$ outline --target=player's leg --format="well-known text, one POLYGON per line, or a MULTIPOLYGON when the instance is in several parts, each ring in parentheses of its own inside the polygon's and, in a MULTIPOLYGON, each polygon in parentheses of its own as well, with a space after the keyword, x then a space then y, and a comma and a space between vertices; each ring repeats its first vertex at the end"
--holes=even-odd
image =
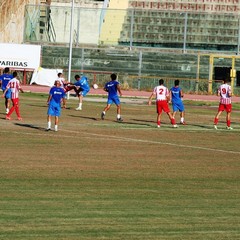
POLYGON ((101 119, 104 120, 106 113, 110 108, 111 106, 111 104, 107 104, 107 105, 104 109, 101 114, 101 119))
POLYGON ((226 110, 227 114, 226 118, 227 128, 228 130, 232 130, 231 123, 231 114, 232 106, 233 105, 230 104, 226 105, 226 110))
POLYGON ((214 125, 217 125, 219 120, 219 118, 223 111, 221 110, 219 111, 218 112, 215 117, 214 120, 214 125))
POLYGON ((11 91, 9 88, 8 91, 6 93, 5 98, 5 102, 6 114, 8 114, 10 107, 11 95, 11 91))
POLYGON ((167 102, 168 101, 162 101, 162 106, 163 110, 168 116, 172 125, 174 126, 172 127, 178 127, 176 123, 175 117, 174 119, 173 116, 170 111, 169 106, 167 102))
POLYGON ((59 118, 61 114, 61 106, 59 105, 60 106, 55 106, 54 109, 55 123, 54 130, 57 131, 58 131, 59 118))
POLYGON ((217 127, 219 119, 220 116, 225 109, 225 106, 224 105, 220 103, 219 105, 217 114, 215 115, 214 122, 214 128, 217 129, 217 127))
POLYGON ((223 111, 218 111, 218 112, 215 117, 214 120, 214 127, 217 131, 217 127, 219 119, 220 116, 223 111))
POLYGON ((175 118, 176 114, 178 110, 178 109, 175 103, 173 101, 172 103, 172 111, 173 109, 172 117, 175 118))
POLYGON ((20 115, 19 103, 19 99, 18 98, 14 100, 15 105, 15 109, 18 119, 18 120, 22 120, 22 119, 20 115))
POLYGON ((53 115, 55 114, 53 106, 50 104, 49 103, 47 114, 47 130, 46 128, 47 131, 51 130, 51 116, 55 116, 53 115))
POLYGON ((175 117, 174 119, 173 116, 170 111, 168 112, 166 112, 170 120, 170 121, 174 128, 177 128, 178 126, 176 123, 175 117))
POLYGON ((13 98, 12 101, 12 106, 9 111, 7 115, 6 114, 6 119, 8 120, 12 119, 10 117, 13 112, 15 109, 15 104, 13 98))
POLYGON ((5 97, 5 102, 6 114, 9 112, 10 100, 9 98, 5 97))
POLYGON ((60 116, 55 116, 55 125, 54 130, 57 131, 58 131, 59 117, 60 116))
POLYGON ((159 128, 161 125, 161 118, 162 112, 159 112, 157 115, 157 127, 159 128))
POLYGON ((114 99, 113 97, 113 101, 117 107, 117 120, 118 122, 122 122, 123 120, 121 117, 121 105, 120 100, 118 96, 117 95, 114 99))
POLYGON ((177 111, 173 111, 172 116, 174 118, 175 118, 177 111))
POLYGON ((46 128, 47 131, 51 130, 51 115, 48 115, 47 118, 47 130, 46 128))
POLYGON ((83 98, 84 97, 86 96, 89 91, 90 90, 83 90, 82 88, 78 89, 80 90, 79 95, 79 104, 78 108, 75 109, 78 110, 82 110, 83 98))
POLYGON ((117 120, 118 122, 122 122, 123 120, 121 117, 121 104, 120 103, 116 105, 117 107, 117 120))
POLYGON ((102 111, 101 115, 101 119, 104 120, 106 113, 110 108, 113 102, 114 101, 110 98, 108 98, 107 104, 103 111, 102 111))
POLYGON ((79 101, 79 103, 77 108, 75 109, 78 110, 82 110, 83 94, 82 96, 81 92, 79 96, 78 95, 79 101))
POLYGON ((179 109, 178 107, 180 114, 180 124, 185 125, 186 123, 184 118, 185 116, 185 110, 184 106, 182 102, 179 103, 179 109))
POLYGON ((161 120, 162 110, 162 106, 161 101, 157 101, 156 104, 157 118, 157 127, 159 128, 161 125, 161 120))

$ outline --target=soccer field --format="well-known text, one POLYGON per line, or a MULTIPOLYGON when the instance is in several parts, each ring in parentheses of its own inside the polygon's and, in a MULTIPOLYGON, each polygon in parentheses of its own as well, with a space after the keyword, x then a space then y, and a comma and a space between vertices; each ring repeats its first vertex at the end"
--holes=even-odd
POLYGON ((67 101, 68 109, 63 109, 58 132, 46 132, 47 122, 47 94, 26 94, 20 96, 20 110, 24 121, 13 120, 16 116, 14 112, 11 121, 5 120, 4 100, 0 100, 0 138, 2 147, 0 165, 0 239, 21 239, 25 240, 48 239, 82 240, 103 239, 113 240, 144 239, 148 240, 165 239, 240 239, 240 156, 239 143, 240 137, 239 104, 233 105, 232 122, 233 131, 225 130, 225 113, 220 117, 219 130, 213 130, 213 120, 216 113, 218 103, 185 101, 187 125, 175 129, 171 127, 168 117, 163 113, 161 129, 156 128, 156 114, 154 105, 148 106, 145 98, 140 101, 136 99, 122 101, 122 123, 116 123, 116 107, 112 106, 104 121, 100 119, 101 112, 105 106, 105 97, 87 97, 83 104, 83 111, 74 111, 78 101, 73 98, 67 101))

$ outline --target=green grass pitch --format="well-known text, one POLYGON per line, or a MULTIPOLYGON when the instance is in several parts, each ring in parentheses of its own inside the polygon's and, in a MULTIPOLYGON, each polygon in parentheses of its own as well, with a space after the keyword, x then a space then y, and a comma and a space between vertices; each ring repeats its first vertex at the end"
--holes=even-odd
POLYGON ((0 239, 11 240, 60 240, 138 240, 181 239, 185 240, 212 239, 240 239, 240 124, 239 104, 233 105, 232 122, 233 131, 225 130, 225 113, 222 114, 217 131, 213 129, 213 120, 216 113, 218 103, 195 102, 185 101, 187 126, 180 126, 176 129, 172 128, 166 115, 163 114, 161 129, 156 128, 156 117, 155 106, 147 106, 147 100, 138 101, 122 99, 122 111, 123 123, 116 123, 116 108, 114 104, 102 122, 100 115, 106 103, 106 99, 101 97, 86 97, 81 111, 74 111, 78 101, 72 97, 67 103, 68 109, 63 109, 58 132, 46 132, 47 123, 47 95, 26 93, 20 95, 20 110, 24 121, 16 121, 14 112, 11 121, 5 120, 4 100, 0 100, 0 139, 1 143, 0 172, 0 239))

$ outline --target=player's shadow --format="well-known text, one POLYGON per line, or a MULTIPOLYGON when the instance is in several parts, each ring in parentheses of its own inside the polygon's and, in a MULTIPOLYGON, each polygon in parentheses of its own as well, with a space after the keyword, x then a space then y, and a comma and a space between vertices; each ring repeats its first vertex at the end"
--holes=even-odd
POLYGON ((143 123, 136 122, 138 123, 134 122, 131 122, 123 120, 122 122, 119 122, 115 120, 114 122, 116 122, 120 124, 134 125, 143 126, 149 126, 147 127, 151 126, 151 124, 143 123))
POLYGON ((145 122, 150 123, 154 123, 156 122, 152 120, 148 120, 136 119, 130 119, 137 122, 145 122))
POLYGON ((47 105, 40 105, 28 104, 28 106, 37 107, 41 108, 45 108, 49 106, 47 105))
POLYGON ((46 129, 46 128, 35 126, 31 124, 17 123, 14 124, 17 126, 29 128, 36 129, 41 131, 45 131, 46 129))
MULTIPOLYGON (((187 123, 187 126, 197 127, 200 128, 209 129, 213 129, 213 126, 212 128, 213 125, 211 126, 199 124, 191 124, 187 123)), ((179 125, 180 125, 180 124, 179 123, 179 125)))
POLYGON ((97 121, 99 119, 92 117, 83 116, 73 115, 69 115, 70 117, 74 117, 86 119, 97 121))

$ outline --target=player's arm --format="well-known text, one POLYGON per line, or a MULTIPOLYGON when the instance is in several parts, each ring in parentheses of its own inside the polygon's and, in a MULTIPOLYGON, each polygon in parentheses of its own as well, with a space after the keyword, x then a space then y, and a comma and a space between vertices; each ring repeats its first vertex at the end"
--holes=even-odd
POLYGON ((118 91, 120 96, 122 96, 121 88, 120 87, 118 83, 117 88, 118 91))
POLYGON ((66 107, 66 101, 65 97, 62 98, 63 106, 65 109, 66 107))
POLYGON ((171 97, 170 99, 170 94, 168 95, 166 95, 166 99, 169 104, 171 97))
POLYGON ((47 104, 49 104, 50 100, 51 102, 52 96, 50 93, 47 100, 47 104))
POLYGON ((5 89, 2 96, 4 98, 6 93, 8 89, 5 89))
POLYGON ((148 101, 148 105, 151 105, 152 103, 152 99, 154 95, 154 91, 150 96, 148 101))
POLYGON ((183 98, 184 96, 183 90, 180 90, 180 97, 183 98))
POLYGON ((105 85, 103 89, 104 91, 108 92, 107 86, 105 85))
POLYGON ((20 85, 19 87, 19 91, 22 93, 24 93, 24 91, 21 87, 20 85))
POLYGON ((172 91, 170 89, 169 94, 169 96, 166 96, 168 102, 171 103, 172 99, 172 91))
POLYGON ((7 84, 6 88, 3 93, 2 97, 4 98, 7 91, 8 91, 9 87, 7 84))

